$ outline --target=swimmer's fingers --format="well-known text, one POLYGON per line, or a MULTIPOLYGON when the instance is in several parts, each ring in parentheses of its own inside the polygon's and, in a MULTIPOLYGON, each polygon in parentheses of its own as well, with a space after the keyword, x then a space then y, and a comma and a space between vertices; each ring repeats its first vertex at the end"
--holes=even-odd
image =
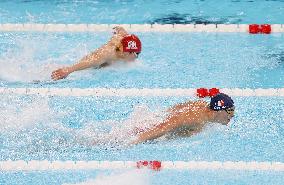
POLYGON ((68 76, 68 72, 67 74, 66 70, 62 69, 58 69, 54 71, 53 70, 51 77, 53 80, 57 80, 65 78, 68 76))
POLYGON ((60 74, 59 70, 55 70, 57 71, 53 71, 51 76, 52 80, 59 80, 60 78, 60 74))

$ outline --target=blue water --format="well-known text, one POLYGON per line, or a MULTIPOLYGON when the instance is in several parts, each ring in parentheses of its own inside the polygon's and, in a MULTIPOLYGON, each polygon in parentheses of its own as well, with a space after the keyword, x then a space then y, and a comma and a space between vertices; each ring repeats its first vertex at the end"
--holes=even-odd
POLYGON ((142 119, 142 124, 147 124, 154 118, 154 124, 160 119, 154 117, 154 111, 158 113, 172 105, 189 100, 188 98, 118 98, 93 98, 89 97, 68 98, 52 97, 43 99, 39 97, 29 96, 2 96, 1 113, 4 117, 1 121, 1 133, 0 137, 1 145, 1 160, 76 160, 138 160, 143 159, 176 160, 241 161, 278 161, 283 162, 284 149, 280 146, 284 145, 283 108, 284 99, 275 97, 265 98, 248 97, 244 98, 234 98, 237 110, 236 115, 228 127, 217 124, 211 124, 202 133, 190 138, 182 138, 143 144, 131 147, 125 146, 123 141, 129 141, 129 138, 122 138, 121 144, 115 144, 112 139, 126 135, 129 127, 133 125, 139 125, 142 119), (89 146, 81 143, 90 143, 87 141, 100 141, 94 146, 89 146), (107 142, 101 136, 109 135, 107 142))
POLYGON ((150 173, 138 171, 123 172, 119 171, 114 172, 106 171, 93 171, 89 172, 85 171, 78 171, 75 173, 71 171, 49 172, 17 173, 12 173, 7 175, 5 180, 0 179, 0 183, 10 185, 18 184, 17 179, 22 179, 21 184, 60 184, 67 183, 74 184, 80 182, 86 182, 86 180, 93 180, 93 185, 99 185, 111 184, 112 181, 106 180, 112 178, 118 184, 121 182, 125 184, 129 184, 142 185, 146 184, 157 185, 164 184, 162 185, 183 184, 201 184, 199 185, 207 184, 214 185, 227 184, 244 185, 261 184, 265 185, 270 184, 281 184, 283 181, 283 173, 279 172, 258 172, 228 171, 213 171, 209 170, 199 171, 173 171, 165 170, 158 172, 150 173), (104 181, 98 181, 101 179, 107 179, 104 181))
POLYGON ((0 86, 17 87, 100 87, 149 88, 153 87, 162 88, 177 88, 208 87, 233 88, 237 87, 242 88, 276 88, 283 87, 284 83, 284 51, 283 34, 263 35, 251 35, 244 33, 238 33, 218 34, 212 33, 208 34, 204 33, 137 33, 141 38, 144 47, 142 53, 139 57, 138 61, 134 63, 119 63, 113 66, 108 67, 96 70, 87 70, 73 73, 66 79, 54 83, 50 81, 51 72, 59 67, 72 64, 76 62, 85 55, 106 42, 110 37, 112 33, 47 33, 18 33, 0 32, 0 86))
POLYGON ((2 0, 0 3, 0 23, 18 23, 22 22, 45 23, 139 23, 137 24, 146 23, 193 23, 206 24, 210 23, 214 24, 227 23, 283 23, 284 11, 284 0, 221 0, 217 2, 213 0, 159 0, 155 1, 143 0, 125 0, 103 1, 87 0, 83 1, 73 0, 54 0, 46 1, 42 0, 38 1, 28 0, 15 0, 9 1, 2 0))

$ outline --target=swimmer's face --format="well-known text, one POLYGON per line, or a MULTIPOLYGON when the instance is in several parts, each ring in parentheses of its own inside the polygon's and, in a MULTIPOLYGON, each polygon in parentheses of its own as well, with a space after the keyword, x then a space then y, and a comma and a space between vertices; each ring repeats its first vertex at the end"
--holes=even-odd
POLYGON ((123 52, 122 46, 121 44, 117 51, 118 52, 118 56, 122 59, 127 62, 131 62, 138 58, 138 55, 141 53, 129 52, 123 52))
POLYGON ((235 108, 233 107, 231 108, 229 108, 225 110, 219 111, 218 112, 216 117, 216 121, 217 121, 224 125, 228 125, 228 124, 230 121, 234 116, 234 112, 235 108))
POLYGON ((128 62, 128 61, 131 62, 138 58, 139 53, 131 52, 123 52, 124 54, 124 60, 128 62))
POLYGON ((135 61, 136 58, 137 60, 139 53, 131 52, 121 52, 119 55, 122 60, 127 62, 131 62, 135 61))

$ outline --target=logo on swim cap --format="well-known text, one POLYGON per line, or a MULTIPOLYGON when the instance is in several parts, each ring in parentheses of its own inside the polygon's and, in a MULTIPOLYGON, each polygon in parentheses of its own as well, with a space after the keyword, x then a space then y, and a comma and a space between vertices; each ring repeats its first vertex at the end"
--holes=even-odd
POLYGON ((136 42, 134 41, 129 41, 128 44, 129 45, 125 48, 128 49, 133 50, 138 49, 136 45, 136 42))
POLYGON ((223 100, 219 100, 221 101, 217 101, 219 102, 217 103, 219 107, 223 107, 224 105, 224 101, 223 100))
POLYGON ((223 93, 220 93, 215 96, 211 98, 210 105, 210 109, 217 111, 221 110, 225 110, 229 108, 232 108, 234 105, 234 103, 232 99, 227 95, 223 93))
POLYGON ((123 48, 123 52, 133 52, 140 53, 142 49, 142 45, 140 39, 136 36, 132 34, 133 35, 128 35, 124 37, 121 41, 123 48))

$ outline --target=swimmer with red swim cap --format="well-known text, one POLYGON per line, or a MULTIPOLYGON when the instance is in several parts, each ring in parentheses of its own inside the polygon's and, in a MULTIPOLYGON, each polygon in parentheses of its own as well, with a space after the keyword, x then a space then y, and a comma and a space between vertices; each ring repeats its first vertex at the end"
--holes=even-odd
POLYGON ((84 57, 77 63, 73 65, 66 67, 58 69, 52 72, 51 78, 54 80, 57 80, 65 78, 71 73, 80 70, 86 69, 92 67, 103 67, 107 65, 111 64, 117 61, 134 61, 138 56, 142 50, 142 46, 141 42, 138 37, 132 34, 128 34, 124 28, 120 27, 113 27, 113 35, 111 39, 107 43, 88 55, 84 57))
POLYGON ((227 95, 222 93, 220 93, 211 98, 210 104, 205 101, 186 102, 174 106, 168 110, 169 114, 163 122, 159 123, 154 127, 139 133, 136 140, 131 144, 137 144, 149 140, 155 139, 161 136, 165 135, 169 133, 175 136, 190 136, 194 134, 199 133, 206 124, 210 122, 215 122, 220 123, 224 125, 228 125, 229 121, 234 117, 234 111, 235 109, 233 100, 227 95))

